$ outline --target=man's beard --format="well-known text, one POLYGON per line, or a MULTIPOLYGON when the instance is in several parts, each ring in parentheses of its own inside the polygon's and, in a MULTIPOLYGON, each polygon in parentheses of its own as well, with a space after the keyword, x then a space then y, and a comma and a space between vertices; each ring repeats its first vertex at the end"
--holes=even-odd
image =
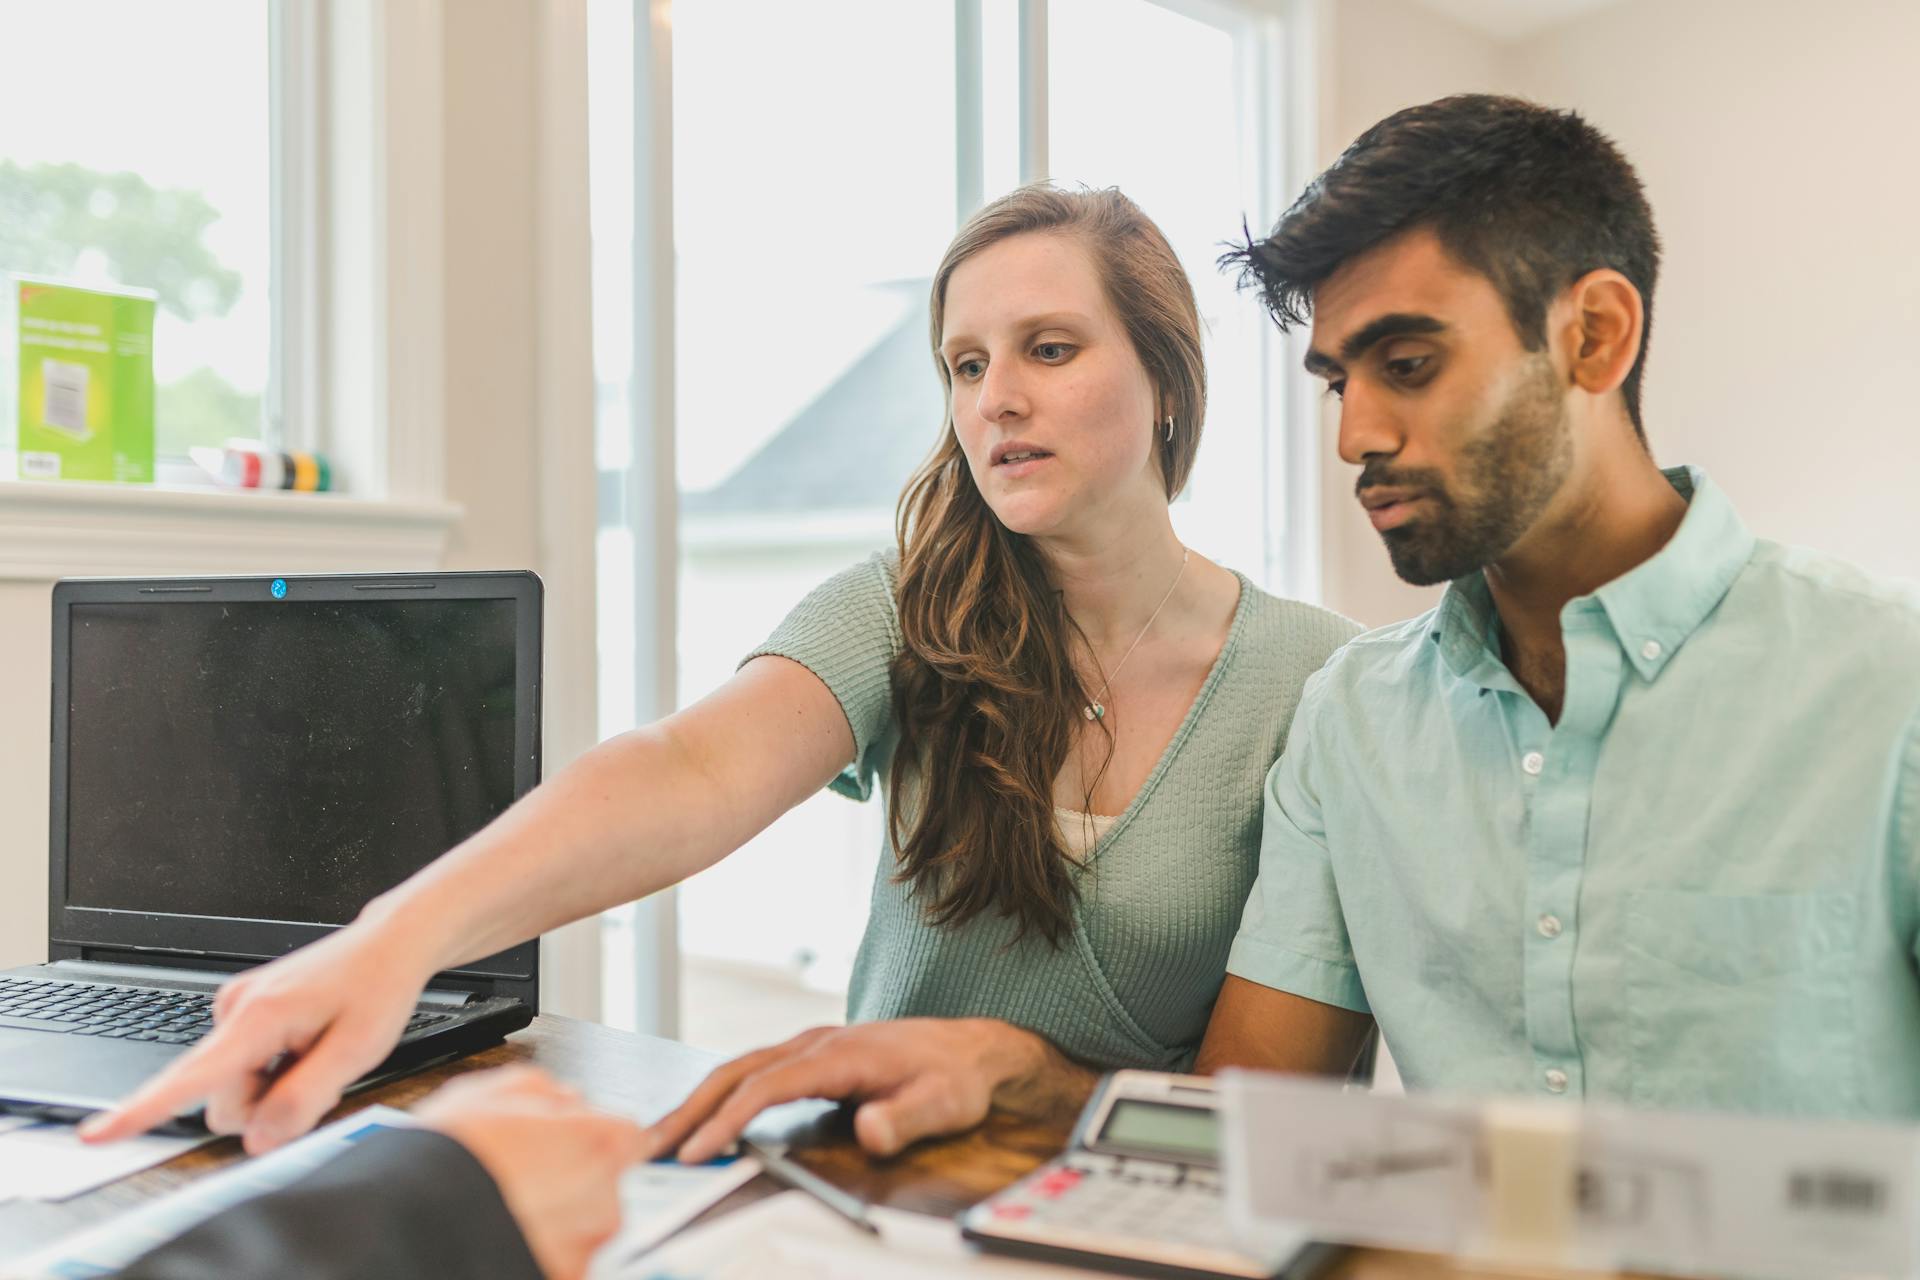
POLYGON ((1572 444, 1559 382, 1549 357, 1533 355, 1491 427, 1471 438, 1459 455, 1453 492, 1444 487, 1438 474, 1428 469, 1396 471, 1387 466, 1365 468, 1356 489, 1380 485, 1416 490, 1430 499, 1430 512, 1381 533, 1397 576, 1412 584, 1424 586, 1450 581, 1483 568, 1497 560, 1534 524, 1561 486, 1572 464, 1572 444))

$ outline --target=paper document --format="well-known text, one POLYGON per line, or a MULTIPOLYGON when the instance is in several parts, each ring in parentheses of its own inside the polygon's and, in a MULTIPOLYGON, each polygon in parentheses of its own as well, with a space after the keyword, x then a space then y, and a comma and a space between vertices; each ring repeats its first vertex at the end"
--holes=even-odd
POLYGON ((700 1214, 755 1177, 762 1171, 759 1162, 749 1157, 742 1157, 691 1167, 666 1160, 637 1167, 624 1175, 621 1182, 622 1224, 615 1236, 597 1253, 589 1270, 589 1280, 612 1280, 700 1214))
POLYGON ((1720 1114, 1657 1112, 1536 1100, 1372 1095, 1294 1078, 1230 1071, 1221 1077, 1228 1218, 1243 1246, 1303 1224, 1323 1238, 1554 1267, 1811 1280, 1868 1275, 1912 1277, 1920 1271, 1920 1127, 1720 1114))
POLYGON ((961 1238, 953 1220, 880 1208, 869 1209, 870 1219, 882 1234, 878 1239, 861 1232, 802 1192, 787 1191, 693 1229, 605 1280, 763 1280, 774 1275, 784 1280, 1092 1280, 1108 1273, 982 1254, 961 1238))
POLYGON ((287 1185, 360 1140, 387 1129, 414 1126, 416 1122, 404 1112, 385 1107, 370 1107, 271 1153, 213 1173, 176 1192, 58 1242, 0 1270, 6 1280, 59 1280, 114 1271, 226 1208, 254 1196, 287 1185))
POLYGON ((0 1116, 0 1202, 12 1199, 63 1200, 159 1164, 214 1139, 211 1135, 172 1137, 150 1135, 107 1146, 88 1146, 80 1141, 73 1125, 16 1116, 0 1116))

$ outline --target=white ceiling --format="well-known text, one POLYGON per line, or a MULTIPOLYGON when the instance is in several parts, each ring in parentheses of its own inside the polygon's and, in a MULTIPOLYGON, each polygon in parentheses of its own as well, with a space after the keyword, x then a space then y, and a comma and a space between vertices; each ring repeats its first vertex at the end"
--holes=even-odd
POLYGON ((1421 4, 1503 41, 1518 40, 1618 1, 1616 0, 1417 0, 1421 4))

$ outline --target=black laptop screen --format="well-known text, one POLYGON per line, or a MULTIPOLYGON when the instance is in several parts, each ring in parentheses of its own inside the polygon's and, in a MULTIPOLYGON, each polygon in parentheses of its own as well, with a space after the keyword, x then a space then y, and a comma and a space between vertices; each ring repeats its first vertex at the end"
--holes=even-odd
POLYGON ((346 923, 368 901, 478 829, 511 804, 515 793, 516 603, 500 599, 77 603, 71 608, 68 763, 67 905, 75 907, 324 924, 346 923))

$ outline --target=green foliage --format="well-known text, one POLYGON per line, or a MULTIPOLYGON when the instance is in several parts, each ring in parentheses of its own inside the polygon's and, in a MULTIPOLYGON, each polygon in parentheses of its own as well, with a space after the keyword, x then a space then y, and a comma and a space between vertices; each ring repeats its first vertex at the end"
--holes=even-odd
MULTIPOLYGON (((104 173, 73 164, 22 165, 0 159, 0 270, 71 279, 87 255, 99 255, 104 274, 118 284, 155 291, 160 306, 185 321, 225 315, 234 305, 243 286, 240 273, 224 265, 203 243, 204 232, 221 215, 199 192, 155 188, 135 173, 104 173)), ((259 437, 262 431, 262 395, 240 391, 204 366, 183 378, 156 388, 157 450, 163 455, 181 455, 192 445, 220 445, 230 437, 259 437)))
POLYGON ((165 454, 184 454, 189 447, 200 445, 220 446, 230 437, 258 438, 262 431, 262 396, 235 389, 210 368, 201 367, 185 377, 157 388, 156 418, 161 427, 160 451, 165 454))
POLYGON ((134 173, 102 173, 74 164, 21 165, 0 160, 0 269, 60 277, 71 275, 85 253, 103 254, 107 275, 122 285, 154 290, 162 307, 184 320, 226 314, 241 292, 241 274, 223 265, 202 242, 203 233, 220 215, 200 193, 173 189, 159 190, 134 173))

